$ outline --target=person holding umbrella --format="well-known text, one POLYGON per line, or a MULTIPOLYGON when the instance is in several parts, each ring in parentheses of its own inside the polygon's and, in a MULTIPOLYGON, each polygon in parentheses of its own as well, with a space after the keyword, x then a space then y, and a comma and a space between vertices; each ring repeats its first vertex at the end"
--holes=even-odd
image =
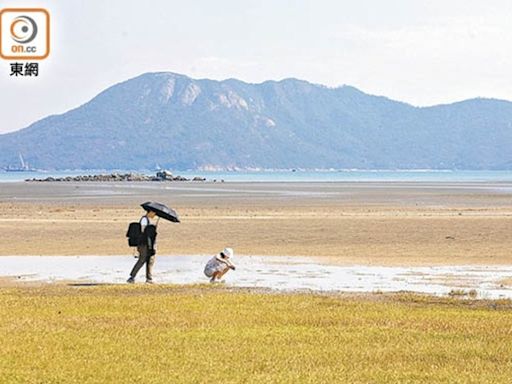
POLYGON ((152 202, 147 202, 140 205, 145 209, 146 213, 139 221, 141 229, 140 241, 137 247, 139 255, 138 259, 131 272, 127 282, 130 283, 134 283, 137 274, 144 264, 146 264, 146 283, 153 284, 153 277, 152 272, 155 260, 156 250, 156 238, 157 234, 156 229, 160 218, 163 218, 172 222, 180 223, 177 213, 175 211, 160 203, 152 202), (151 220, 156 216, 158 216, 156 225, 151 224, 151 220))

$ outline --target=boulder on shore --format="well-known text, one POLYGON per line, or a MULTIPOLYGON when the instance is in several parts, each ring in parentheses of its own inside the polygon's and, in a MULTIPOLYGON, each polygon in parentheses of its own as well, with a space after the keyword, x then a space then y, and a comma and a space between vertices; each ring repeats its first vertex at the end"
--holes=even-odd
MULTIPOLYGON (((41 182, 115 182, 134 181, 138 182, 149 181, 191 181, 183 176, 175 176, 169 171, 158 171, 155 176, 150 176, 137 173, 129 173, 123 174, 115 173, 109 174, 87 175, 70 176, 60 177, 48 177, 41 179, 35 178, 31 179, 27 179, 24 181, 41 182)), ((206 181, 206 178, 195 176, 192 181, 206 181)))

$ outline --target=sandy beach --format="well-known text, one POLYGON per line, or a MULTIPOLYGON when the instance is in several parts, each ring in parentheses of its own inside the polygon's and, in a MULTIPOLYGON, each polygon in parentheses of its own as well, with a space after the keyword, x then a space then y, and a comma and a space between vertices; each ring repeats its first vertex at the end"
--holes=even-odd
POLYGON ((392 183, 349 182, 326 183, 45 183, 16 182, 0 184, 0 255, 129 255, 134 251, 127 246, 125 233, 128 222, 139 220, 142 211, 138 205, 148 199, 166 202, 180 212, 182 224, 163 222, 159 225, 158 253, 164 255, 213 254, 227 245, 232 246, 239 255, 301 256, 316 257, 329 263, 394 266, 508 264, 512 263, 512 201, 512 185, 504 183, 392 183))

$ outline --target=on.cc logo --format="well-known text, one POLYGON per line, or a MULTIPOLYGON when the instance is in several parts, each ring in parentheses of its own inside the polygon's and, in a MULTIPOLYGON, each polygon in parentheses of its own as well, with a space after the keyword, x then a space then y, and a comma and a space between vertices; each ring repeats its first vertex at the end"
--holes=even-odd
POLYGON ((50 50, 50 16, 48 10, 41 8, 4 8, 0 10, 0 58, 7 60, 42 60, 48 57, 50 50))
POLYGON ((30 42, 34 40, 37 35, 38 30, 36 22, 30 17, 25 15, 23 15, 15 18, 11 24, 10 28, 11 36, 17 43, 25 44, 30 42))

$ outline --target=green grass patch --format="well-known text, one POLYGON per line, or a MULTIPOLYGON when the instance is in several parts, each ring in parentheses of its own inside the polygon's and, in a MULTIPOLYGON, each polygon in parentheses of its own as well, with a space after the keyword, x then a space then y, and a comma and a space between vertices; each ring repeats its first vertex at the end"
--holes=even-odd
POLYGON ((35 288, 0 288, 0 383, 13 383, 273 383, 510 383, 512 375, 512 310, 510 301, 492 302, 439 298, 411 295, 372 295, 364 296, 258 293, 221 287, 121 286, 87 287, 44 286, 35 288))

